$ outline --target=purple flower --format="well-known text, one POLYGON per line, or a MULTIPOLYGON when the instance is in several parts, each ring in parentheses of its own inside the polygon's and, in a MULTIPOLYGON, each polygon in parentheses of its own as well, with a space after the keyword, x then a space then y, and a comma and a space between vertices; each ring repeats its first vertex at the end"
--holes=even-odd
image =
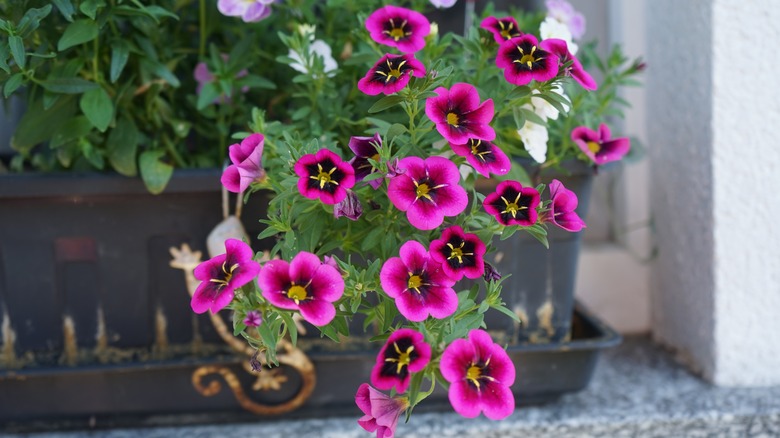
POLYGON ((271 260, 264 265, 258 277, 258 284, 264 297, 273 305, 281 309, 299 310, 305 320, 317 326, 323 326, 332 321, 336 313, 333 303, 343 295, 345 284, 337 269, 329 265, 322 263, 316 255, 308 252, 302 251, 297 254, 289 264, 283 260, 271 260))
POLYGON ((558 58, 543 47, 532 34, 524 34, 501 43, 496 58, 496 65, 504 71, 504 77, 509 83, 520 86, 528 84, 533 80, 540 82, 548 81, 556 76, 558 72, 558 58))
POLYGON ((497 175, 503 175, 508 173, 511 166, 511 162, 504 152, 496 145, 487 141, 476 139, 469 139, 468 144, 458 145, 450 143, 452 150, 458 155, 465 157, 468 162, 484 177, 490 177, 490 173, 497 175))
POLYGON ((421 243, 414 241, 407 241, 400 249, 400 257, 391 257, 384 264, 380 272, 380 283, 387 295, 394 299, 399 312, 410 321, 417 322, 425 320, 429 315, 438 319, 446 318, 454 313, 458 304, 457 295, 451 287, 456 282, 445 273, 440 263, 434 261, 421 243))
POLYGON ((507 180, 498 184, 496 191, 490 194, 484 199, 483 204, 486 211, 496 217, 499 223, 506 226, 515 225, 526 226, 530 226, 537 222, 538 214, 536 209, 540 202, 540 196, 538 191, 532 187, 523 187, 518 181, 507 180))
POLYGON ((243 320, 244 324, 249 327, 257 327, 261 325, 262 321, 262 317, 260 311, 253 310, 248 312, 243 320))
POLYGON ((466 144, 470 138, 492 141, 496 135, 494 129, 488 125, 494 116, 494 105, 491 98, 481 103, 478 93, 475 87, 467 83, 455 83, 450 90, 440 87, 435 90, 437 96, 426 99, 426 115, 434 122, 439 133, 448 141, 453 144, 466 144))
POLYGON ((502 44, 505 41, 522 35, 523 34, 519 29, 517 21, 512 17, 497 18, 492 16, 487 17, 481 22, 480 27, 489 31, 493 34, 494 39, 498 44, 502 44))
POLYGON ((264 145, 264 134, 256 133, 247 137, 238 144, 231 145, 229 148, 229 154, 232 164, 225 169, 221 178, 221 183, 229 191, 235 193, 240 193, 246 190, 253 182, 265 179, 266 173, 262 165, 262 157, 264 145))
POLYGON ((412 329, 402 328, 392 333, 378 355, 371 374, 371 383, 379 389, 388 390, 394 387, 399 394, 406 391, 412 373, 422 371, 431 359, 431 346, 424 341, 423 334, 412 329))
POLYGON ((502 277, 498 270, 492 265, 486 262, 484 263, 485 271, 483 277, 484 281, 499 281, 502 277))
POLYGON ((382 93, 386 95, 392 94, 404 88, 408 83, 411 76, 420 77, 424 77, 426 72, 424 65, 419 61, 415 59, 413 54, 398 55, 390 54, 386 54, 374 65, 358 83, 358 89, 368 95, 376 95, 382 93))
POLYGON ((191 302, 192 311, 199 314, 210 310, 215 313, 227 306, 232 300, 234 296, 234 290, 251 281, 260 272, 260 265, 252 260, 254 255, 252 249, 245 243, 236 239, 229 239, 225 240, 226 253, 201 263, 193 270, 194 277, 201 282, 193 294, 191 302))
POLYGON ((340 157, 328 149, 321 149, 315 154, 306 154, 295 163, 294 170, 299 177, 298 188, 300 192, 304 197, 312 199, 320 199, 323 203, 332 205, 340 202, 346 198, 348 189, 352 188, 355 184, 354 169, 347 163, 342 161, 340 157))
POLYGON ((217 5, 219 12, 226 16, 232 16, 241 17, 244 22, 255 22, 260 21, 269 16, 271 12, 271 6, 275 0, 218 0, 217 5))
POLYGON ((564 40, 553 38, 549 38, 540 43, 541 47, 558 57, 560 66, 564 66, 567 62, 571 61, 570 66, 565 70, 564 74, 571 77, 585 89, 592 91, 597 89, 597 85, 594 79, 586 72, 578 59, 568 50, 568 46, 564 40))
POLYGON ((607 125, 602 123, 599 127, 598 132, 591 130, 584 126, 580 126, 574 129, 571 134, 571 138, 578 146, 583 153, 597 165, 601 165, 610 162, 620 160, 623 156, 627 154, 630 148, 630 140, 627 138, 621 138, 611 139, 611 132, 607 125))
POLYGON ((343 216, 353 221, 357 221, 363 212, 362 206, 358 197, 352 190, 347 190, 347 196, 340 202, 334 205, 333 213, 335 218, 338 218, 343 216))
MULTIPOLYGON (((196 94, 200 95, 202 89, 205 85, 216 81, 217 77, 210 72, 206 63, 204 62, 198 62, 194 70, 193 76, 197 83, 196 90, 196 94)), ((231 103, 231 98, 223 93, 214 99, 212 103, 220 104, 231 103)), ((235 76, 235 78, 241 78, 248 75, 248 70, 242 68, 235 76)), ((245 93, 249 91, 248 85, 241 88, 241 92, 245 93)), ((224 61, 229 60, 228 55, 223 53, 221 56, 224 61)))
MULTIPOLYGON (((375 161, 379 161, 379 150, 382 146, 382 140, 377 132, 374 136, 368 137, 364 137, 354 136, 350 138, 349 147, 356 155, 348 163, 353 167, 356 182, 361 181, 375 170, 369 158, 375 161)), ((378 189, 382 183, 382 179, 376 179, 368 182, 374 189, 378 189)))
POLYGON ((510 388, 516 377, 514 365, 505 350, 499 345, 493 342, 489 334, 482 330, 475 329, 469 332, 468 339, 456 339, 446 348, 441 357, 440 368, 444 379, 450 382, 448 398, 456 413, 468 418, 475 418, 482 412, 488 419, 497 420, 505 418, 514 411, 515 401, 510 388))
POLYGON ((484 264, 483 257, 486 251, 485 245, 475 234, 465 233, 460 226, 454 225, 444 230, 440 239, 433 240, 430 245, 430 254, 432 259, 440 263, 445 273, 454 280, 460 280, 464 275, 468 278, 475 279, 483 275, 484 271, 484 264))
POLYGON ((423 48, 425 44, 425 38, 430 32, 430 24, 426 17, 418 12, 397 6, 388 5, 374 11, 367 19, 365 25, 372 39, 377 43, 397 48, 404 53, 413 53, 423 48))
POLYGON ((388 196, 395 207, 406 212, 409 222, 418 229, 425 230, 433 229, 442 224, 445 216, 455 216, 461 213, 466 207, 468 203, 467 193, 459 184, 460 175, 457 166, 449 160, 443 157, 433 156, 424 160, 418 157, 407 157, 400 160, 396 171, 404 172, 391 179, 388 185, 388 196))
POLYGON ((358 420, 359 425, 368 432, 376 432, 377 438, 393 438, 400 415, 410 406, 407 398, 397 397, 390 397, 381 392, 376 390, 369 385, 365 383, 359 387, 355 397, 355 403, 365 415, 358 420))
POLYGON ((586 227, 585 223, 575 211, 578 205, 578 200, 577 196, 573 191, 566 189, 559 180, 553 179, 549 185, 551 201, 550 210, 546 215, 553 224, 565 230, 572 232, 577 232, 586 227))
POLYGON ((575 10, 571 4, 564 0, 546 0, 545 2, 548 12, 548 16, 551 16, 560 22, 567 25, 574 39, 579 39, 584 35, 586 23, 584 16, 575 10))
POLYGON ((453 6, 458 1, 456 0, 430 0, 430 2, 434 7, 439 8, 449 8, 453 6))

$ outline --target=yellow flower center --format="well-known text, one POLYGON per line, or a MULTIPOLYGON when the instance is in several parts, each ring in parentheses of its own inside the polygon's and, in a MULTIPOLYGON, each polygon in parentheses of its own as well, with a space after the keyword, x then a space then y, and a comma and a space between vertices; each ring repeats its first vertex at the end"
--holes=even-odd
POLYGON ((482 375, 482 368, 476 365, 471 365, 467 370, 466 376, 467 380, 471 381, 478 389, 480 385, 478 380, 482 375))
POLYGON ((397 362, 397 368, 396 373, 400 374, 404 366, 408 366, 411 361, 410 355, 414 350, 414 346, 409 346, 406 350, 402 352, 398 344, 394 342, 393 344, 396 352, 399 355, 398 358, 386 358, 385 361, 388 362, 397 362))
POLYGON ((234 271, 238 268, 239 264, 237 263, 233 265, 228 269, 226 265, 226 260, 222 265, 222 271, 224 275, 223 279, 213 278, 208 281, 219 284, 219 288, 227 286, 232 277, 234 271))
POLYGON ((338 182, 333 179, 332 175, 337 169, 334 165, 329 171, 325 171, 322 167, 322 165, 318 163, 317 165, 318 169, 318 174, 315 176, 311 174, 310 178, 319 181, 319 185, 321 190, 323 190, 326 184, 331 184, 338 185, 338 182))
POLYGON ((512 61, 521 64, 526 64, 530 70, 534 61, 535 63, 537 60, 534 55, 536 50, 536 46, 532 46, 531 51, 526 54, 521 46, 517 47, 522 57, 518 60, 512 61))
POLYGON ((511 213, 514 219, 519 211, 527 209, 529 207, 521 206, 519 205, 519 201, 522 193, 518 193, 514 201, 511 202, 502 196, 501 198, 504 202, 506 206, 504 211, 501 213, 511 213))
POLYGON ((447 123, 452 126, 457 127, 459 126, 459 120, 458 115, 452 112, 451 112, 447 114, 446 119, 447 123))
POLYGON ((431 199, 430 194, 429 196, 430 189, 428 185, 424 183, 419 185, 418 185, 416 189, 416 196, 418 199, 422 197, 426 198, 427 199, 431 199))
POLYGON ((389 31, 386 30, 382 32, 393 38, 396 42, 405 37, 411 35, 411 32, 406 32, 404 29, 407 23, 406 19, 397 27, 393 19, 389 20, 391 27, 389 31))
POLYGON ((500 21, 498 23, 501 28, 500 33, 501 36, 506 39, 511 39, 513 32, 512 33, 513 24, 511 23, 506 23, 506 28, 504 23, 500 21))
POLYGON ((601 145, 598 143, 591 141, 590 141, 586 143, 588 149, 595 154, 596 153, 598 153, 601 149, 601 145))
POLYGON ((297 285, 293 285, 288 289, 287 294, 288 298, 293 299, 297 305, 299 302, 305 300, 308 296, 305 288, 301 286, 297 285))
POLYGON ((407 288, 417 290, 419 293, 419 288, 422 284, 422 279, 420 276, 416 275, 411 275, 408 280, 407 288))

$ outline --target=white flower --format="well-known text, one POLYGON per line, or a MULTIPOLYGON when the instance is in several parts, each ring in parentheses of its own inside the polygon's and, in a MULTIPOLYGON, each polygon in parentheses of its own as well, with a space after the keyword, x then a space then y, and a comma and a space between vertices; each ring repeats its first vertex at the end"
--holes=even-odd
POLYGON ((568 26, 564 23, 551 16, 547 16, 545 20, 541 24, 539 30, 542 40, 552 38, 560 39, 565 41, 569 51, 572 55, 576 55, 578 48, 578 44, 574 43, 571 31, 568 26))
POLYGON ((437 8, 449 8, 453 6, 457 1, 458 0, 430 0, 430 3, 437 8))
POLYGON ((546 159, 548 136, 548 132, 545 126, 526 121, 526 122, 522 129, 518 130, 517 132, 525 147, 533 159, 539 163, 544 163, 546 159))
MULTIPOLYGON (((559 112, 555 107, 546 100, 538 97, 532 97, 531 102, 534 112, 541 117, 546 120, 548 119, 557 120, 559 112)), ((556 83, 551 89, 551 91, 563 97, 568 101, 568 99, 561 85, 556 83)), ((567 113, 570 105, 562 104, 567 113)), ((533 90, 532 94, 539 94, 539 90, 533 90)))
POLYGON ((309 53, 305 61, 300 54, 292 50, 289 50, 288 57, 296 61, 291 63, 290 67, 300 72, 305 74, 310 72, 310 68, 313 63, 314 56, 321 58, 323 62, 324 70, 325 74, 330 77, 334 75, 333 71, 337 69, 338 65, 332 54, 332 49, 324 40, 314 40, 309 47, 309 53))

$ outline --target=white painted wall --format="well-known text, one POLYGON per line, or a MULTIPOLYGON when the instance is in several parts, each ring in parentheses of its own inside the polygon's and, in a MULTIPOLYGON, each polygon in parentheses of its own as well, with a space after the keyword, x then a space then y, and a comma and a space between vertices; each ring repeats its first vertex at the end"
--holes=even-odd
POLYGON ((774 230, 780 210, 780 150, 775 132, 780 123, 780 86, 774 74, 780 64, 772 55, 777 48, 780 4, 771 0, 753 1, 747 4, 739 0, 699 0, 695 1, 657 0, 647 5, 647 30, 652 30, 648 46, 648 129, 652 154, 651 190, 659 254, 653 268, 653 332, 659 340, 677 349, 707 378, 720 385, 745 386, 780 384, 780 316, 780 235, 774 230))

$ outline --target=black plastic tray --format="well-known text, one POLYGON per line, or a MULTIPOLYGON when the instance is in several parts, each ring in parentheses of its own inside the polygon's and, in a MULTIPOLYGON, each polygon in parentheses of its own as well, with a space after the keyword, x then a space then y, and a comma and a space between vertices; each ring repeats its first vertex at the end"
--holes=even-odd
MULTIPOLYGON (((224 365, 245 376, 244 387, 249 389, 254 379, 240 369, 245 358, 228 354, 215 356, 207 360, 186 359, 72 367, 55 367, 0 371, 0 430, 13 431, 151 426, 212 422, 257 421, 258 417, 241 409, 233 395, 224 385, 221 392, 211 397, 204 397, 194 390, 191 380, 192 371, 205 364, 224 365)), ((617 345, 621 340, 620 335, 583 309, 579 307, 575 313, 572 340, 553 344, 512 344, 507 348, 517 368, 517 379, 513 387, 518 405, 536 404, 553 401, 564 394, 581 390, 588 385, 601 350, 617 345)), ((361 349, 357 344, 338 351, 313 346, 307 353, 316 367, 317 385, 308 401, 298 410, 271 419, 351 415, 358 414, 353 395, 360 383, 367 382, 376 357, 376 350, 361 349)), ((263 403, 280 403, 297 391, 295 379, 292 375, 282 391, 253 393, 252 398, 263 403)), ((449 409, 444 391, 436 391, 417 410, 438 410, 449 409)))

